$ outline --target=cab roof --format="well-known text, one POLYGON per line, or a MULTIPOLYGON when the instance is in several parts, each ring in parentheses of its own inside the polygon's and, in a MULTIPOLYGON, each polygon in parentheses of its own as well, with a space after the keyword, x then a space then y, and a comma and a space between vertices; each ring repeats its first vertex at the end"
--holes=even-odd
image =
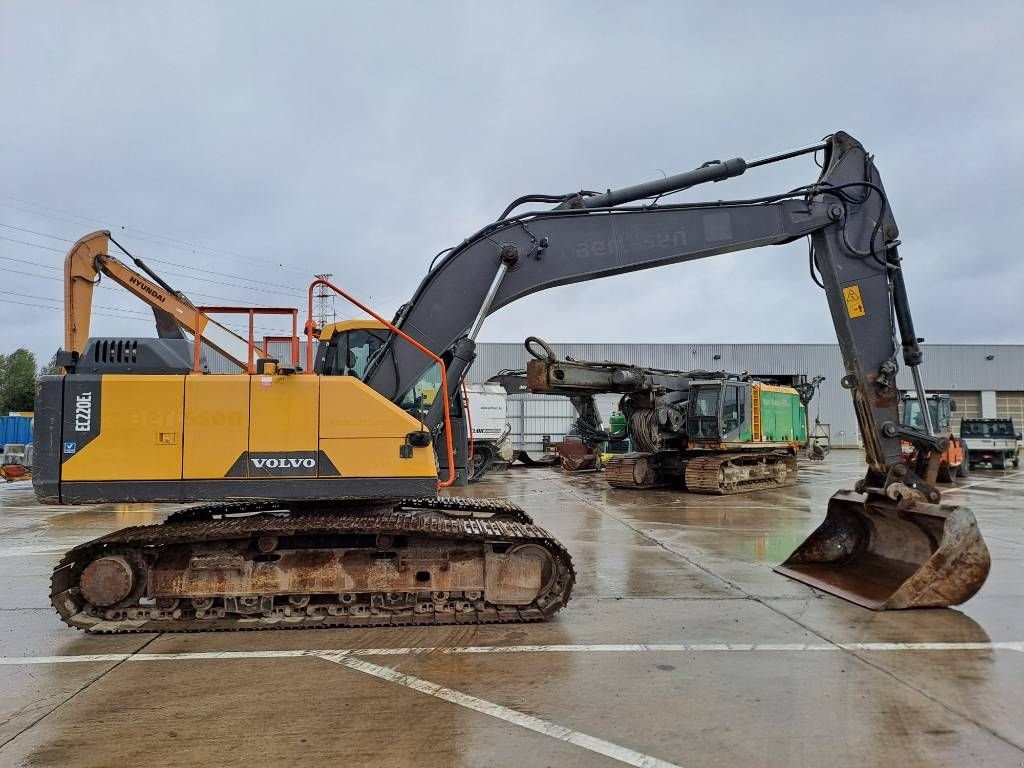
POLYGON ((387 326, 376 320, 369 318, 363 318, 336 322, 325 325, 320 332, 319 341, 328 341, 337 333, 353 330, 361 329, 368 330, 386 330, 387 326))

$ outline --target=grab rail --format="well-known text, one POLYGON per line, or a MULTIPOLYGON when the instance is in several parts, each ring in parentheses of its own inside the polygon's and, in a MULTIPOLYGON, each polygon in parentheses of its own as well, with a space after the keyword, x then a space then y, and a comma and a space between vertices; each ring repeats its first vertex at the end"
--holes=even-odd
POLYGON ((330 289, 369 315, 433 360, 440 366, 443 401, 446 448, 448 467, 448 480, 438 482, 438 489, 448 487, 454 484, 456 477, 450 413, 450 400, 447 385, 446 367, 442 359, 417 341, 356 299, 326 279, 318 278, 310 283, 308 291, 308 315, 305 330, 307 337, 306 362, 306 374, 313 374, 313 353, 314 333, 313 308, 314 288, 322 285, 330 289))

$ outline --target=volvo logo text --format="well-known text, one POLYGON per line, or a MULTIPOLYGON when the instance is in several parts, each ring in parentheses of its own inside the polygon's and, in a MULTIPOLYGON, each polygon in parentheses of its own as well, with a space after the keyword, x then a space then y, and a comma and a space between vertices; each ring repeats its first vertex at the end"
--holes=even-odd
POLYGON ((285 457, 279 458, 271 457, 269 458, 252 458, 250 459, 254 467, 258 469, 303 468, 314 468, 316 465, 316 460, 310 457, 302 458, 285 457))

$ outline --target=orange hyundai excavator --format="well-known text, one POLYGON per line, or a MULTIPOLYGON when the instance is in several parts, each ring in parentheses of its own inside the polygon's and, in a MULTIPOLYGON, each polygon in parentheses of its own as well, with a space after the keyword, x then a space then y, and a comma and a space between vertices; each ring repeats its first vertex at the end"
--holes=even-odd
MULTIPOLYGON (((65 623, 95 633, 531 621, 548 619, 569 601, 575 575, 569 551, 516 505, 501 501, 436 496, 439 489, 466 480, 467 443, 459 393, 486 316, 522 297, 551 287, 809 238, 810 273, 825 295, 845 366, 842 385, 850 392, 864 444, 867 468, 862 481, 831 496, 823 523, 775 570, 818 589, 876 610, 956 605, 975 594, 987 577, 991 559, 974 517, 967 507, 942 504, 936 478, 947 438, 936 433, 926 408, 920 428, 900 422, 897 374, 901 364, 910 370, 919 400, 928 398, 919 370, 923 355, 910 313, 896 223, 873 158, 856 139, 840 131, 817 144, 749 162, 740 158, 708 162, 689 172, 607 192, 520 196, 496 219, 441 256, 391 323, 320 278, 309 286, 308 314, 316 287, 334 288, 386 328, 385 339, 361 367, 346 329, 318 340, 309 321, 305 367, 280 367, 266 358, 263 372, 205 375, 198 364, 199 338, 230 348, 200 316, 190 320, 197 330, 192 363, 170 358, 187 340, 133 338, 131 360, 95 352, 111 340, 89 339, 78 309, 71 313, 64 374, 39 379, 36 414, 34 486, 39 499, 56 504, 133 501, 202 502, 174 513, 162 524, 122 529, 71 549, 56 567, 51 582, 51 601, 65 623), (823 158, 817 179, 795 189, 752 199, 666 203, 664 194, 735 177, 760 166, 814 153, 823 158), (514 214, 523 203, 557 203, 556 207, 514 214), (918 449, 912 462, 901 451, 903 441, 918 449), (440 392, 427 407, 423 392, 440 392)), ((74 280, 93 280, 97 265, 117 274, 103 249, 107 235, 95 234, 76 244, 69 258, 69 302, 76 301, 74 280)), ((252 342, 235 350, 235 361, 254 355, 252 342)), ((708 404, 709 415, 721 419, 723 404, 708 404)))
MULTIPOLYGON (((99 231, 79 240, 69 252, 65 261, 65 342, 58 363, 65 367, 78 365, 89 338, 93 292, 102 277, 106 276, 152 308, 159 338, 184 340, 183 330, 195 335, 242 368, 249 368, 256 359, 265 357, 264 351, 209 316, 206 312, 235 310, 230 307, 211 307, 205 312, 195 306, 182 294, 173 289, 141 260, 121 249, 141 271, 136 271, 108 252, 110 243, 115 241, 107 231, 99 231)), ((137 366, 126 368, 127 373, 138 369, 138 345, 128 340, 113 340, 106 345, 94 345, 93 350, 97 362, 108 357, 121 358, 137 366)), ((295 315, 295 310, 261 309, 257 312, 289 313, 295 315)))

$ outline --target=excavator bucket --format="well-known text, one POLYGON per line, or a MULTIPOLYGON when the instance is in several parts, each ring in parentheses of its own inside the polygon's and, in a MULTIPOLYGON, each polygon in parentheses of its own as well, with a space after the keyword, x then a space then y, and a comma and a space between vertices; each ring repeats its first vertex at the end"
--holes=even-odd
POLYGON ((883 610, 922 607, 946 607, 963 603, 977 592, 986 580, 990 567, 990 556, 973 514, 967 507, 922 503, 900 504, 883 497, 862 495, 849 491, 839 491, 830 499, 825 520, 775 571, 816 588, 874 610, 883 610))
POLYGON ((596 450, 588 446, 578 439, 568 438, 558 444, 558 452, 562 469, 567 472, 577 472, 597 469, 600 455, 596 450))

